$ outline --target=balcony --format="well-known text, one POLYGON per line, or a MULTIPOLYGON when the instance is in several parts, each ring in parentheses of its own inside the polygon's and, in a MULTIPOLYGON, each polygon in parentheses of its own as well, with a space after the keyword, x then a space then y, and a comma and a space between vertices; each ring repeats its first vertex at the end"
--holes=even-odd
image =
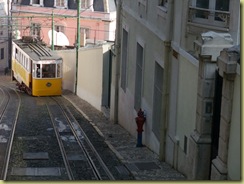
POLYGON ((190 33, 200 33, 206 30, 209 31, 209 30, 223 32, 227 32, 229 31, 230 21, 230 12, 228 11, 224 11, 209 9, 200 8, 191 6, 189 6, 188 17, 187 25, 188 29, 187 32, 190 33))

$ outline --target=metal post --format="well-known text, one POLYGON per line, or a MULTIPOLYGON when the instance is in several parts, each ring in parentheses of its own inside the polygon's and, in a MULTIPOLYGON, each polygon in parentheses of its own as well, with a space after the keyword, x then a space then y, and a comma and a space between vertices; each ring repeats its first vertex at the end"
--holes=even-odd
POLYGON ((7 10, 8 14, 8 66, 9 70, 12 66, 11 67, 12 53, 12 23, 11 25, 12 19, 10 15, 10 9, 12 9, 12 7, 11 5, 10 7, 10 2, 12 6, 12 4, 10 1, 11 0, 8 0, 7 2, 8 12, 7 10))
POLYGON ((119 94, 119 86, 120 68, 120 58, 121 40, 121 21, 122 15, 121 16, 122 7, 122 0, 117 0, 117 6, 116 29, 115 47, 116 59, 116 63, 115 82, 115 89, 114 106, 114 122, 117 123, 118 121, 118 112, 119 94))
POLYGON ((54 50, 54 14, 52 10, 52 50, 54 50))
POLYGON ((80 46, 80 14, 81 2, 82 1, 78 0, 77 11, 77 33, 76 48, 76 69, 75 84, 75 94, 77 94, 77 81, 78 79, 77 80, 78 76, 78 62, 79 56, 78 58, 79 51, 78 53, 80 46))

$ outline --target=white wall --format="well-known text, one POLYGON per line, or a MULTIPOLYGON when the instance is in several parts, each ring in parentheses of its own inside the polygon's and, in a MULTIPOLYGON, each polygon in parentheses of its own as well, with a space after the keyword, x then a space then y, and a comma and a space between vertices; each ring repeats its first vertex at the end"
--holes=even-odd
POLYGON ((55 51, 59 56, 63 58, 63 74, 62 89, 71 90, 69 91, 75 92, 75 75, 76 57, 76 53, 75 49, 71 49, 73 50, 59 50, 55 51))
POLYGON ((100 48, 95 48, 88 50, 84 50, 83 52, 79 53, 79 58, 80 58, 78 66, 78 76, 77 91, 77 95, 88 102, 97 109, 101 110, 102 85, 102 83, 103 59, 103 51, 102 47, 98 47, 100 48))
MULTIPOLYGON (((160 26, 158 27, 157 23, 157 19, 157 11, 151 11, 158 7, 156 6, 157 2, 155 1, 148 1, 148 15, 147 20, 140 18, 137 11, 138 5, 138 1, 123 1, 122 22, 122 27, 128 31, 128 50, 127 71, 126 92, 121 87, 119 90, 119 114, 119 124, 120 124, 135 137, 137 136, 137 128, 135 120, 137 113, 134 107, 134 103, 135 83, 138 81, 135 81, 136 69, 136 48, 138 43, 143 47, 144 53, 144 62, 142 71, 143 75, 142 82, 142 91, 141 108, 146 111, 146 115, 147 119, 144 125, 144 130, 142 138, 143 139, 143 143, 156 153, 159 153, 159 141, 154 134, 152 130, 153 99, 154 87, 154 76, 155 62, 157 62, 163 69, 164 67, 165 43, 164 42, 166 37, 162 31, 159 33, 160 26)), ((121 84, 119 81, 119 86, 121 84)))
MULTIPOLYGON (((78 69, 77 92, 77 96, 83 99, 89 103, 94 107, 99 110, 101 110, 103 82, 103 53, 108 51, 109 47, 107 46, 100 46, 89 48, 80 48, 79 52, 78 69)), ((63 79, 62 88, 75 92, 75 88, 76 64, 76 50, 75 49, 71 50, 56 51, 63 59, 63 79)))
POLYGON ((184 136, 187 136, 189 139, 190 132, 191 134, 195 127, 196 115, 197 95, 198 73, 198 67, 190 62, 185 58, 180 56, 179 61, 179 74, 178 91, 178 95, 177 100, 178 98, 177 115, 177 136, 179 137, 180 141, 180 146, 183 150, 184 146, 184 136))

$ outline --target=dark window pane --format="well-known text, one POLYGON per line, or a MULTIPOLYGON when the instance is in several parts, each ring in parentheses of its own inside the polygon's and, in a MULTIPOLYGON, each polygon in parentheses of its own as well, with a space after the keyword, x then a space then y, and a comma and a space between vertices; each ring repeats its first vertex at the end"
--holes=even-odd
POLYGON ((4 48, 1 48, 1 59, 4 59, 4 48))
MULTIPOLYGON (((197 0, 196 5, 196 7, 205 9, 209 9, 209 0, 197 0)), ((208 19, 208 11, 201 10, 197 10, 196 15, 196 17, 201 18, 208 19)))
POLYGON ((229 11, 229 0, 216 0, 215 10, 216 8, 216 10, 225 11, 229 11))
POLYGON ((197 0, 196 5, 196 7, 208 9, 209 7, 209 0, 197 0))

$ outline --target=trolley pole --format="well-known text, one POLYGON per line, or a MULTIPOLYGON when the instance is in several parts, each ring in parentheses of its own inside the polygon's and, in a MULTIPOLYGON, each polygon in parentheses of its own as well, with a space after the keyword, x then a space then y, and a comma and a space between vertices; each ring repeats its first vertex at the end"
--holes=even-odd
POLYGON ((54 14, 52 10, 52 46, 51 47, 53 51, 54 49, 54 14))
POLYGON ((75 94, 77 94, 77 89, 78 73, 78 64, 79 56, 78 58, 79 53, 80 43, 80 14, 81 6, 81 2, 82 1, 78 0, 77 11, 77 33, 76 48, 76 69, 75 84, 75 94))

